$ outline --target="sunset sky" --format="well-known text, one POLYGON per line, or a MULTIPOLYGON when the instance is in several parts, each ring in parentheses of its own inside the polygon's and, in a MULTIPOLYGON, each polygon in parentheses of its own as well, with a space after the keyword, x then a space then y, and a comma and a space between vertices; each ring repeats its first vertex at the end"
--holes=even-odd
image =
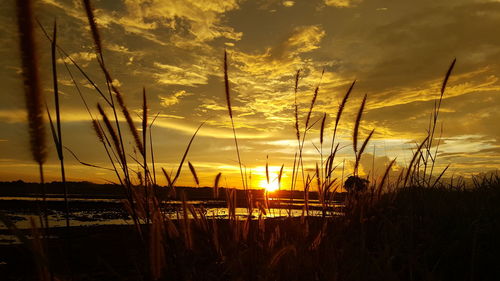
MULTIPOLYGON (((301 68, 298 97, 302 130, 315 86, 321 85, 312 120, 317 120, 327 113, 325 151, 329 150, 334 121, 339 103, 352 82, 357 81, 340 124, 340 150, 335 164, 345 162, 345 175, 352 173, 352 130, 356 114, 365 93, 368 97, 361 128, 362 140, 374 128, 375 133, 362 160, 361 173, 368 174, 375 162, 375 175, 382 173, 388 162, 397 157, 395 171, 409 163, 412 148, 425 137, 427 125, 445 73, 454 57, 457 62, 444 97, 440 118, 443 125, 443 139, 440 148, 439 167, 451 164, 447 176, 485 172, 500 168, 500 35, 500 0, 403 0, 225 1, 173 0, 140 1, 136 0, 108 1, 93 1, 97 21, 103 41, 105 61, 139 126, 142 100, 142 87, 146 88, 151 117, 160 113, 153 127, 153 140, 159 184, 166 184, 159 168, 171 171, 177 167, 190 137, 202 122, 207 120, 193 143, 188 159, 196 168, 202 185, 212 185, 216 173, 222 172, 222 185, 241 186, 234 142, 224 94, 223 55, 227 49, 234 118, 243 163, 252 175, 252 185, 257 187, 265 177, 265 162, 268 154, 273 179, 281 166, 285 165, 285 181, 290 176, 297 145, 293 125, 294 75, 301 68)), ((0 180, 37 181, 37 167, 30 154, 20 68, 14 1, 1 1, 0 18, 0 82, 2 90, 0 97, 0 180)), ((85 13, 80 1, 41 0, 36 5, 36 15, 47 29, 51 31, 53 20, 57 20, 59 45, 105 90, 104 77, 97 63, 85 13)), ((63 141, 83 162, 109 167, 109 161, 91 126, 90 118, 69 76, 62 57, 57 61, 61 97, 63 141)), ((82 166, 66 151, 67 179, 97 182, 118 181, 110 171, 82 166)), ((42 86, 49 107, 53 108, 50 56, 50 44, 37 27, 42 86)), ((319 123, 308 132, 304 156, 307 165, 312 168, 320 158, 315 146, 319 146, 319 123)), ((96 104, 104 101, 71 64, 70 68, 93 112, 97 116, 96 104)), ((51 139, 46 174, 48 181, 59 180, 59 168, 55 149, 51 139)), ((186 164, 179 185, 195 185, 186 164)), ((133 156, 133 141, 129 137, 126 144, 133 156)))

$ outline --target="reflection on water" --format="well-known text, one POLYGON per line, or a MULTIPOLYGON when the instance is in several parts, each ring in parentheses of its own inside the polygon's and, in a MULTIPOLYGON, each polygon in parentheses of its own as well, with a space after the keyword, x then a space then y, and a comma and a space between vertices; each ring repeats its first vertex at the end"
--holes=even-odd
MULTIPOLYGON (((103 202, 118 203, 122 200, 118 199, 100 198, 99 198, 70 198, 71 202, 103 202)), ((41 201, 41 199, 37 197, 0 197, 0 202, 5 201, 41 201)), ((62 197, 54 197, 49 194, 47 194, 47 196, 46 201, 51 202, 64 202, 64 198, 62 197)))
MULTIPOLYGON (((134 223, 124 210, 120 199, 71 199, 71 207, 70 222, 71 226, 121 225, 130 225, 134 223)), ((31 217, 39 228, 39 214, 36 207, 36 198, 18 197, 0 197, 0 209, 15 225, 19 229, 31 229, 30 219, 31 217)), ((255 207, 249 217, 256 219, 260 216, 263 218, 273 218, 287 216, 299 217, 303 215, 303 202, 295 199, 293 203, 289 202, 285 204, 277 202, 270 202, 272 208, 266 209, 264 213, 255 207)), ((228 218, 228 212, 225 201, 210 200, 208 201, 188 201, 186 202, 203 211, 205 215, 209 218, 223 219, 228 218)), ((63 198, 51 198, 47 200, 47 210, 50 227, 65 227, 66 224, 63 209, 63 198)), ((162 212, 171 219, 183 219, 182 201, 169 201, 162 205, 162 212)), ((0 223, 0 244, 10 243, 14 243, 18 240, 10 234, 7 227, 2 223, 0 223)), ((322 216, 321 204, 315 200, 309 203, 309 216, 322 216)), ((247 219, 249 215, 249 209, 238 206, 235 210, 237 219, 247 219)), ((339 211, 343 205, 337 202, 336 204, 329 204, 328 215, 342 215, 339 211)), ((188 210, 188 217, 193 219, 193 215, 188 210)))

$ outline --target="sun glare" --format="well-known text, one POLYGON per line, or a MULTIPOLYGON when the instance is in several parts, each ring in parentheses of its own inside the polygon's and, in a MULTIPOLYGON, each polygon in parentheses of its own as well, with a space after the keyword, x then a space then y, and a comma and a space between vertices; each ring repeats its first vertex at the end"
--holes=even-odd
POLYGON ((275 191, 279 189, 279 184, 277 180, 273 180, 268 183, 266 179, 260 181, 259 185, 265 189, 266 191, 271 192, 275 191))

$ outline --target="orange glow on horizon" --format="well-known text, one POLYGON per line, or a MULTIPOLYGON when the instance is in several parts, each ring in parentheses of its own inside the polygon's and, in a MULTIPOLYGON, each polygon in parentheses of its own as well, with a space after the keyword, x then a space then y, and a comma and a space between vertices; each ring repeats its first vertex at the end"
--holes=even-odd
POLYGON ((269 192, 273 192, 279 189, 280 187, 279 182, 276 180, 278 179, 272 180, 268 183, 266 179, 264 179, 259 182, 259 186, 264 188, 265 190, 269 192))

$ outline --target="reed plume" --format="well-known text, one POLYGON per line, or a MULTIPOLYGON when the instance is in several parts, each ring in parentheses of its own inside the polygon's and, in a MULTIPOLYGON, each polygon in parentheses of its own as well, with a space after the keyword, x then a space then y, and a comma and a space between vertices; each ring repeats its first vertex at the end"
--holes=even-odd
POLYGON ((40 89, 40 84, 38 68, 38 60, 36 42, 34 38, 34 25, 33 4, 31 0, 23 1, 19 0, 17 3, 17 20, 19 36, 19 46, 21 57, 21 64, 26 108, 29 134, 30 138, 30 148, 33 159, 38 165, 40 185, 40 192, 43 202, 43 210, 40 215, 40 225, 44 228, 49 228, 49 223, 46 202, 46 194, 45 190, 43 165, 47 157, 47 152, 45 126, 45 120, 43 114, 42 102, 44 101, 43 93, 40 89))
POLYGON ((163 173, 164 173, 165 177, 166 177, 167 181, 169 187, 173 187, 173 184, 171 178, 167 172, 166 172, 164 168, 161 168, 163 173))
POLYGON ((188 165, 190 170, 197 185, 199 185, 199 179, 196 172, 194 167, 191 163, 191 162, 188 161, 188 165))
POLYGON ((88 21, 95 46, 96 52, 100 57, 101 61, 102 59, 102 46, 101 39, 97 26, 94 14, 92 5, 89 0, 83 0, 83 2, 88 21))
POLYGON ((361 158, 362 155, 368 143, 372 136, 375 131, 374 128, 369 134, 368 136, 363 143, 359 151, 356 156, 355 168, 355 172, 357 173, 357 169, 359 165, 361 158))
POLYGON ((344 109, 348 99, 351 93, 356 82, 356 80, 355 79, 344 96, 339 106, 335 122, 334 130, 332 138, 331 149, 330 154, 332 154, 335 140, 336 135, 339 123, 344 109))
POLYGON ((442 84, 441 91, 441 95, 445 95, 444 94, 448 80, 451 75, 453 69, 456 63, 456 59, 455 57, 451 64, 446 74, 442 84))
POLYGON ((109 134, 111 137, 112 142, 115 148, 116 152, 119 156, 119 158, 123 165, 124 157, 125 157, 122 153, 120 142, 118 135, 110 121, 108 117, 105 113, 100 104, 97 105, 99 112, 103 119, 103 121, 107 129, 109 134))
POLYGON ((430 157, 432 163, 430 173, 427 181, 427 185, 430 186, 430 182, 435 165, 435 159, 437 155, 439 146, 439 141, 437 145, 433 157, 430 150, 433 144, 435 131, 440 110, 443 98, 447 84, 456 63, 456 57, 450 65, 444 77, 440 91, 440 96, 434 104, 434 109, 431 115, 431 118, 429 122, 429 126, 428 133, 429 139, 426 145, 426 157, 423 159, 424 163, 424 169, 423 174, 424 182, 426 177, 427 163, 430 157))
POLYGON ((218 193, 220 177, 221 177, 221 172, 219 172, 216 176, 214 182, 214 194, 213 192, 214 198, 218 198, 218 193))
MULTIPOLYGON (((133 137, 137 148, 143 157, 145 157, 145 153, 143 143, 140 138, 139 135, 138 131, 133 120, 127 107, 125 104, 123 97, 119 90, 116 87, 112 86, 113 90, 116 94, 117 100, 120 107, 128 125, 133 137)), ((146 118, 143 122, 147 122, 146 118)), ((145 132, 142 133, 145 134, 145 132)))
POLYGON ((310 120, 313 108, 316 101, 319 90, 319 86, 318 85, 315 89, 313 97, 310 106, 310 110, 309 108, 308 114, 306 118, 305 126, 305 130, 306 130, 310 127, 308 127, 310 120))
POLYGON ((366 103, 367 95, 365 94, 357 115, 354 128, 353 135, 353 148, 355 153, 357 154, 357 145, 358 139, 359 127, 365 104, 366 103))
POLYGON ((41 166, 46 160, 47 152, 46 141, 45 122, 43 114, 43 108, 42 103, 44 99, 42 91, 40 89, 40 83, 38 69, 38 60, 36 43, 34 37, 34 29, 32 1, 17 1, 17 15, 21 58, 24 90, 25 94, 25 103, 28 115, 28 122, 30 141, 30 148, 33 159, 41 166))
POLYGON ((103 132, 102 132, 100 127, 98 123, 97 124, 97 120, 93 119, 92 122, 92 126, 100 142, 104 144, 104 145, 106 144, 104 140, 103 132))
POLYGON ((307 130, 310 128, 308 127, 312 112, 313 109, 317 98, 321 81, 323 77, 324 73, 324 69, 323 69, 320 80, 320 83, 318 83, 318 85, 315 89, 314 93, 310 106, 306 120, 305 125, 305 130, 307 130))
POLYGON ((295 127, 297 140, 300 142, 300 131, 298 117, 298 109, 297 98, 298 84, 300 76, 300 69, 296 72, 295 78, 294 97, 294 105, 295 127))
POLYGON ((282 165, 279 172, 278 177, 278 182, 280 188, 281 185, 281 179, 283 174, 284 164, 282 164, 282 165))
POLYGON ((325 124, 327 115, 325 112, 324 115, 322 119, 320 131, 320 142, 321 146, 323 144, 324 132, 325 124))

